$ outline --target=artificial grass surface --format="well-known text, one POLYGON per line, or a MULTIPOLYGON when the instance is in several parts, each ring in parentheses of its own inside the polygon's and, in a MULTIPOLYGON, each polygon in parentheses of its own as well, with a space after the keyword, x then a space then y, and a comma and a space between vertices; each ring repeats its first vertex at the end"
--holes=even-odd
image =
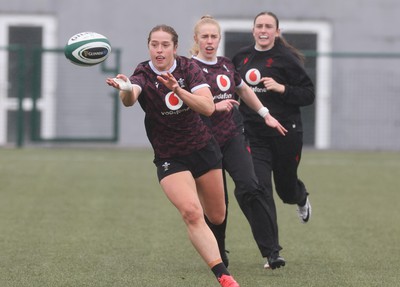
MULTIPOLYGON (((85 148, 30 148, 24 149, 0 149, 0 287, 91 286, 135 286, 142 287, 219 286, 212 274, 191 245, 187 237, 184 225, 178 213, 163 194, 157 180, 150 150, 85 148)), ((399 286, 400 249, 398 243, 400 236, 399 220, 400 153, 390 152, 337 152, 305 150, 299 173, 310 192, 313 215, 309 223, 304 225, 299 222, 294 206, 283 205, 276 196, 280 231, 280 241, 283 248, 281 255, 287 260, 287 266, 276 271, 262 270, 263 261, 252 238, 249 226, 237 205, 230 182, 230 201, 227 238, 230 262, 230 270, 242 287, 271 286, 399 286)))

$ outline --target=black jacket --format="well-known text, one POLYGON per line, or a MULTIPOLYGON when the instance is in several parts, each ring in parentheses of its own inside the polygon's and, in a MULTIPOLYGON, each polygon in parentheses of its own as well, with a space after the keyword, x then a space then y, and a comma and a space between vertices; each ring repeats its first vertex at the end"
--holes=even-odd
MULTIPOLYGON (((240 72, 241 76, 244 80, 254 91, 260 100, 270 111, 271 115, 275 117, 280 123, 286 127, 295 127, 297 131, 302 131, 302 127, 300 107, 310 105, 314 102, 315 96, 313 83, 306 73, 302 64, 298 58, 286 47, 280 44, 276 43, 273 48, 267 51, 259 51, 255 50, 254 45, 242 48, 232 59, 236 69, 240 72), (257 82, 264 77, 270 77, 279 83, 285 85, 285 91, 283 95, 272 91, 267 91, 262 82, 257 82)), ((279 135, 276 130, 266 126, 263 119, 242 101, 240 107, 246 129, 250 128, 258 133, 265 135, 279 135)))

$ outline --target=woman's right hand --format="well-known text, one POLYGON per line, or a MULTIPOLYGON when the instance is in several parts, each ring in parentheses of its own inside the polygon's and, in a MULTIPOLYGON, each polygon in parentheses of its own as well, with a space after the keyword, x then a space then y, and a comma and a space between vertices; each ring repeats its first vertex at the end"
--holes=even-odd
POLYGON ((106 83, 110 86, 111 86, 119 90, 126 91, 132 91, 132 85, 129 80, 128 77, 122 74, 118 74, 115 78, 108 78, 106 79, 106 83))
POLYGON ((265 123, 272 128, 278 129, 277 130, 281 135, 285 136, 285 135, 287 132, 287 130, 280 124, 278 120, 276 120, 273 116, 268 113, 265 117, 265 123))

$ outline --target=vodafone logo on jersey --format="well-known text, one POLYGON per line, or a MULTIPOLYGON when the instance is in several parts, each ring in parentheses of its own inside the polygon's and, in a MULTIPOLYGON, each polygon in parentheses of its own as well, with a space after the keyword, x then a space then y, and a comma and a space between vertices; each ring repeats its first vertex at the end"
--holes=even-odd
POLYGON ((225 75, 218 75, 216 79, 217 84, 219 89, 223 92, 224 92, 230 89, 231 85, 230 79, 225 75))
POLYGON ((176 95, 172 92, 170 92, 166 95, 165 100, 166 104, 169 109, 174 111, 177 110, 182 107, 183 103, 183 101, 176 95))
POLYGON ((260 82, 261 78, 261 74, 260 74, 259 70, 253 68, 253 69, 248 70, 245 76, 245 81, 252 85, 256 85, 260 82))

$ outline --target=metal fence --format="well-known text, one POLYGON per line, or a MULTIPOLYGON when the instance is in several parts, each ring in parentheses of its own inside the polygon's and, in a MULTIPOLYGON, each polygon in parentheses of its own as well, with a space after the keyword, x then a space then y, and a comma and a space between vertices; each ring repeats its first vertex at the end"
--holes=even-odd
MULTIPOLYGON (((81 67, 73 65, 64 58, 63 49, 37 49, 28 53, 22 47, 12 46, 0 49, 0 145, 14 145, 20 147, 27 144, 49 142, 107 142, 118 143, 119 136, 119 102, 116 91, 109 89, 104 82, 106 74, 114 75, 119 72, 121 51, 115 48, 111 56, 102 64, 91 67, 81 67)), ((315 82, 317 97, 313 106, 303 108, 303 117, 305 129, 304 136, 306 146, 324 149, 355 150, 400 150, 400 54, 376 53, 334 53, 318 54, 312 51, 305 51, 307 71, 315 82)))
POLYGON ((27 144, 49 142, 117 142, 119 135, 119 125, 118 121, 119 103, 117 92, 108 88, 105 83, 106 74, 114 75, 119 73, 121 53, 120 49, 115 49, 106 61, 96 66, 84 67, 74 65, 64 58, 63 48, 55 49, 46 49, 40 48, 28 50, 21 46, 16 45, 0 48, 0 59, 1 63, 0 74, 0 145, 10 145, 14 144, 19 147, 27 144))
POLYGON ((329 66, 316 79, 317 95, 316 104, 316 132, 323 133, 326 129, 328 140, 328 148, 351 150, 359 149, 368 150, 400 150, 400 80, 400 54, 378 53, 337 53, 317 54, 310 52, 305 54, 309 59, 315 57, 317 64, 315 74, 319 71, 318 62, 329 66), (326 106, 322 109, 318 109, 319 105, 326 106), (327 112, 327 116, 317 114, 327 112), (318 81, 322 81, 322 86, 318 81))

